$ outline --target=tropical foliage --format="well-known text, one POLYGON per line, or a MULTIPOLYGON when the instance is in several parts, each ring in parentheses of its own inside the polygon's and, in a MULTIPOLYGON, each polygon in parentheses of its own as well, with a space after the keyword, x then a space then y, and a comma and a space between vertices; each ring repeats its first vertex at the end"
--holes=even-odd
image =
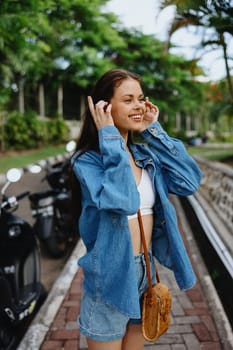
POLYGON ((225 62, 226 78, 218 84, 214 84, 212 85, 208 95, 210 101, 208 110, 211 122, 216 122, 219 127, 220 117, 226 121, 224 124, 228 130, 232 128, 233 116, 233 85, 231 71, 233 58, 232 51, 228 48, 228 44, 233 35, 233 4, 232 0, 212 0, 208 1, 204 0, 161 0, 161 9, 172 5, 176 7, 176 13, 169 32, 169 36, 170 48, 172 45, 172 35, 179 30, 183 28, 194 28, 194 30, 202 39, 197 49, 201 55, 220 48, 222 51, 222 57, 225 62))
MULTIPOLYGON (((50 143, 57 139, 57 133, 61 132, 63 140, 65 132, 60 117, 80 119, 86 95, 90 93, 93 83, 102 73, 111 68, 118 67, 129 69, 141 74, 144 82, 144 90, 161 109, 161 120, 171 129, 193 129, 204 133, 211 123, 219 126, 219 115, 224 116, 225 123, 232 129, 232 104, 230 71, 227 79, 219 84, 203 83, 196 78, 203 74, 196 60, 188 60, 183 57, 171 54, 166 48, 166 43, 159 41, 154 35, 145 35, 141 31, 125 29, 115 14, 106 12, 105 6, 109 0, 30 0, 24 1, 10 0, 0 0, 0 142, 6 146, 32 147, 41 142, 41 136, 50 143), (45 121, 36 119, 30 111, 41 116, 46 116, 57 126, 48 126, 54 131, 48 136, 44 126, 45 121), (29 132, 22 131, 29 127, 35 135, 33 142, 29 132), (28 135, 28 140, 23 139, 28 135)), ((182 25, 182 20, 186 19, 186 24, 193 23, 193 25, 212 26, 216 34, 212 43, 208 39, 203 45, 221 45, 226 48, 225 32, 232 36, 232 21, 231 8, 228 1, 188 1, 160 1, 163 7, 176 3, 177 15, 170 34, 182 25)), ((222 52, 228 63, 229 57, 225 57, 226 50, 222 52)))

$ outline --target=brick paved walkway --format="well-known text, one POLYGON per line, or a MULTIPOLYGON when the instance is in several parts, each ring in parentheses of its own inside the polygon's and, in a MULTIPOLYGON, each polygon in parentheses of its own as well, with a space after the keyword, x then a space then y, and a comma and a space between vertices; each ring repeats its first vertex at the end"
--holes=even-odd
MULTIPOLYGON (((179 221, 183 220, 179 224, 188 250, 197 274, 198 281, 194 288, 186 292, 181 292, 178 288, 171 272, 164 268, 159 267, 160 275, 162 281, 168 284, 172 291, 173 298, 172 313, 172 319, 170 329, 155 343, 145 343, 145 350, 196 350, 200 349, 207 350, 215 350, 226 349, 224 343, 223 334, 219 337, 212 312, 210 306, 212 300, 208 300, 210 293, 203 283, 203 279, 209 280, 209 277, 189 230, 187 222, 184 225, 183 218, 178 214, 179 221)), ((79 333, 76 322, 79 311, 81 293, 82 277, 82 272, 80 268, 76 274, 64 299, 40 347, 40 350, 82 350, 87 349, 85 339, 79 333)), ((178 207, 179 213, 182 207, 178 207)), ((176 202, 176 206, 180 203, 176 202)))
MULTIPOLYGON (((148 343, 145 345, 145 349, 150 350, 154 349, 161 350, 183 350, 187 349, 194 350, 200 349, 207 350, 218 350, 222 349, 215 325, 211 316, 204 293, 199 282, 192 290, 185 292, 179 292, 170 273, 163 271, 160 274, 163 281, 171 286, 173 296, 172 319, 171 326, 167 333, 157 340, 156 345, 148 343)), ((86 349, 85 342, 81 338, 81 344, 79 348, 80 339, 80 335, 78 330, 76 321, 79 310, 81 292, 82 272, 79 270, 73 281, 69 291, 64 300, 49 331, 46 336, 45 340, 41 347, 41 350, 69 350, 86 349)))
POLYGON ((41 350, 75 350, 79 349, 79 331, 77 328, 77 317, 79 310, 81 294, 82 273, 80 268, 75 276, 75 277, 65 298, 51 326, 49 331, 46 336, 45 340, 41 347, 41 350))

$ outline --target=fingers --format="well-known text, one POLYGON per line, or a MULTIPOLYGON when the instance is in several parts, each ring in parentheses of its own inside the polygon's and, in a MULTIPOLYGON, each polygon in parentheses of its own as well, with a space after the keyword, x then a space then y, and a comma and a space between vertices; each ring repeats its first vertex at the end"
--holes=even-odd
POLYGON ((95 106, 96 111, 98 115, 100 115, 104 112, 106 112, 106 110, 109 104, 106 102, 102 100, 100 100, 95 106))
POLYGON ((92 115, 94 121, 96 125, 97 129, 99 129, 107 125, 114 125, 113 120, 111 114, 111 108, 112 108, 111 104, 108 104, 108 102, 102 100, 98 101, 96 105, 94 105, 93 101, 91 96, 88 96, 88 103, 90 111, 92 115))
POLYGON ((89 96, 87 98, 89 108, 92 115, 95 113, 95 110, 92 98, 93 97, 89 96))
POLYGON ((159 108, 155 105, 149 101, 148 97, 146 97, 145 105, 146 107, 146 113, 152 113, 154 116, 155 120, 157 120, 159 115, 159 108))

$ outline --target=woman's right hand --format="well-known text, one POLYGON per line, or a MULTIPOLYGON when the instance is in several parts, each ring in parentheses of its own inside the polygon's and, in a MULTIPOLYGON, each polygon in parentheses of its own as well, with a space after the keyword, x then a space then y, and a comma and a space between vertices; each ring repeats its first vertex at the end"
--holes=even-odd
POLYGON ((114 122, 111 113, 112 105, 102 100, 98 101, 96 105, 94 105, 93 101, 91 96, 88 96, 88 105, 94 121, 98 130, 105 126, 110 125, 114 126, 114 122))

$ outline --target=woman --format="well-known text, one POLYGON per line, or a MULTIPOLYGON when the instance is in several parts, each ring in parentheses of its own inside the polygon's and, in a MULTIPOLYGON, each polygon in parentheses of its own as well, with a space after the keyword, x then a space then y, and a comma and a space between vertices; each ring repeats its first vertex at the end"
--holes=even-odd
POLYGON ((184 196, 196 191, 200 183, 201 175, 199 169, 193 159, 187 154, 181 141, 169 137, 158 122, 159 109, 143 96, 140 77, 136 74, 120 69, 114 69, 104 74, 96 84, 92 96, 88 96, 88 109, 76 152, 72 159, 73 169, 81 189, 81 211, 79 217, 79 231, 88 252, 78 261, 84 272, 83 293, 79 321, 80 332, 87 336, 88 350, 143 350, 144 341, 141 330, 141 316, 140 307, 142 295, 147 287, 145 264, 137 215, 137 210, 141 210, 147 245, 150 253, 151 273, 155 281, 154 256, 164 265, 172 269, 179 287, 184 290, 192 287, 195 282, 195 277, 177 227, 175 211, 168 198, 169 192, 184 196), (146 143, 133 145, 131 132, 139 132, 146 143))

